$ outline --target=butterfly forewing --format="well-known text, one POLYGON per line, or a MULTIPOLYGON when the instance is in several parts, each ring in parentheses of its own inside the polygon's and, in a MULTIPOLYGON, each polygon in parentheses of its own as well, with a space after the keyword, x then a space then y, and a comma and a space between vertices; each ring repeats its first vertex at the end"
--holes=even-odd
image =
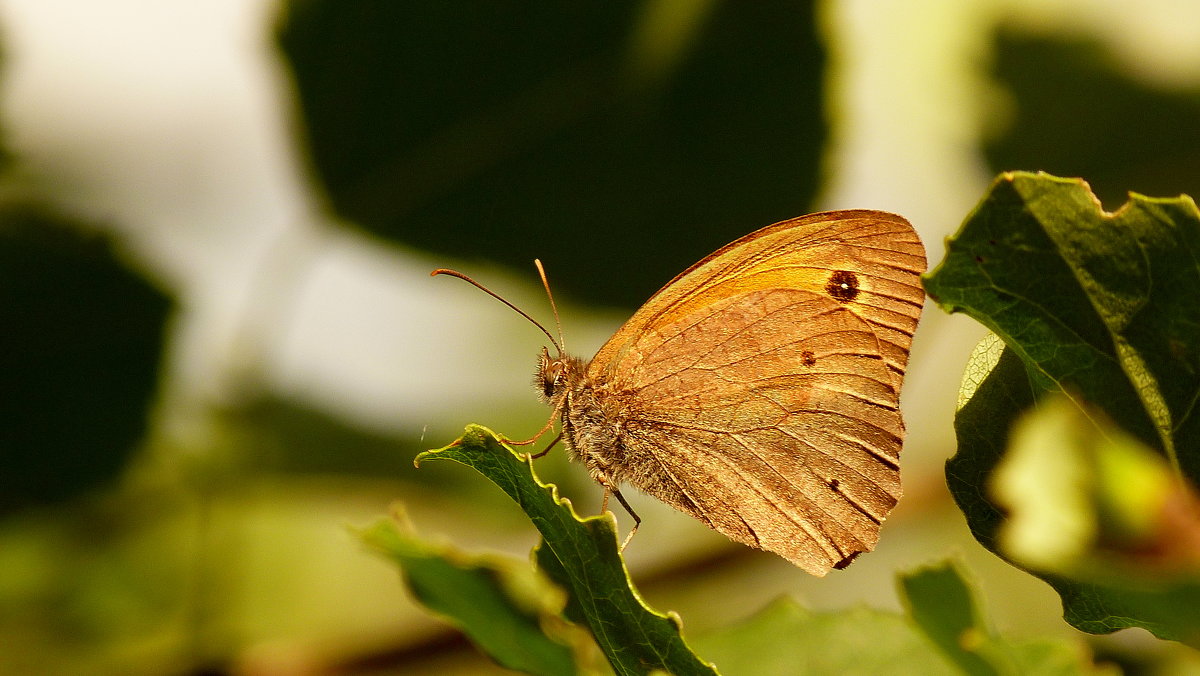
POLYGON ((924 249, 912 226, 899 215, 869 210, 851 210, 813 214, 767 226, 725 246, 683 272, 657 292, 599 351, 590 365, 591 371, 615 367, 618 352, 628 349, 641 332, 673 323, 677 319, 694 313, 724 297, 763 288, 796 288, 832 297, 831 288, 841 289, 839 302, 869 322, 881 342, 881 351, 893 372, 902 377, 924 296, 918 277, 925 269, 924 249))
POLYGON ((586 375, 605 402, 606 415, 621 427, 621 470, 611 478, 633 484, 738 541, 773 551, 817 575, 875 545, 880 525, 900 495, 899 456, 903 432, 897 397, 923 296, 917 276, 924 268, 924 252, 910 225, 900 217, 879 212, 857 211, 818 214, 766 227, 714 253, 669 283, 600 349, 586 375))

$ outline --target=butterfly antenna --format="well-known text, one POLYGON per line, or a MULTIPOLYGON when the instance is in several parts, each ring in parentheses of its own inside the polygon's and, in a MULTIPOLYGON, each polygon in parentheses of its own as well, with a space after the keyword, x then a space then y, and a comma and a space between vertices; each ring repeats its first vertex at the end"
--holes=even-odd
MULTIPOLYGON (((440 268, 431 272, 431 276, 446 275, 458 278, 471 284, 504 304, 532 323, 544 333, 555 346, 561 356, 562 350, 561 343, 555 340, 554 336, 541 324, 515 305, 468 276, 455 270, 440 268)), ((542 278, 545 283, 545 277, 543 273, 542 278)), ((557 321, 557 312, 555 311, 556 323, 557 321)), ((552 307, 554 301, 551 299, 552 307)), ((559 329, 561 335, 561 325, 559 329)), ((539 271, 541 270, 539 263, 539 271)))
POLYGON ((555 301, 551 292, 547 277, 542 264, 539 259, 535 259, 534 262, 549 299, 559 336, 556 346, 561 357, 565 348, 565 341, 560 320, 555 301))

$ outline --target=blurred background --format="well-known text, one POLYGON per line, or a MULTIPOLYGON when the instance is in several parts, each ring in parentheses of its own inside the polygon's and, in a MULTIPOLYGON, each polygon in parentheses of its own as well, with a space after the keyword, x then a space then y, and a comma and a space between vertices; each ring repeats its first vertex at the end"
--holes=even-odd
MULTIPOLYGON (((818 209, 871 208, 903 213, 923 236, 931 263, 998 171, 1023 168, 1086 178, 1110 210, 1131 190, 1157 196, 1200 192, 1200 5, 1186 0, 833 0, 388 3, 382 0, 2 0, 0 21, 0 672, 56 674, 492 673, 497 670, 446 625, 420 611, 404 593, 393 566, 365 550, 352 532, 402 502, 420 532, 475 550, 527 556, 535 532, 506 496, 466 468, 441 463, 413 469, 414 454, 449 443, 471 421, 519 438, 533 434, 547 417, 528 383, 544 336, 515 314, 460 281, 427 276, 433 267, 458 267, 548 323, 551 316, 531 263, 543 260, 560 305, 569 351, 588 357, 643 300, 690 263, 755 228, 818 209)), ((973 542, 945 487, 941 465, 954 451, 952 420, 961 370, 981 328, 927 307, 906 380, 905 494, 875 552, 819 581, 774 556, 740 547, 652 500, 629 496, 645 523, 626 553, 633 577, 651 606, 679 611, 688 635, 723 627, 785 593, 814 608, 897 607, 894 572, 955 554, 973 570, 998 630, 1014 636, 1073 636, 1140 673, 1178 673, 1198 666, 1192 654, 1135 630, 1096 639, 1070 630, 1050 587, 1002 563, 973 542)), ((537 465, 585 514, 599 510, 601 491, 559 449, 537 465)))

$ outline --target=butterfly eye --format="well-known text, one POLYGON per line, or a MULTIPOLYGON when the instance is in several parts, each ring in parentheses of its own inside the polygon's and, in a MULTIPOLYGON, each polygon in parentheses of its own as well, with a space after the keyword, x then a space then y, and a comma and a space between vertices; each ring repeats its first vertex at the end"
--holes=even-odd
POLYGON ((555 390, 559 386, 564 379, 565 369, 563 362, 558 360, 555 360, 549 364, 547 373, 548 375, 548 381, 555 390))
POLYGON ((547 350, 543 348, 538 361, 538 367, 535 379, 535 383, 546 399, 552 399, 564 377, 565 368, 563 362, 559 360, 551 360, 547 350))

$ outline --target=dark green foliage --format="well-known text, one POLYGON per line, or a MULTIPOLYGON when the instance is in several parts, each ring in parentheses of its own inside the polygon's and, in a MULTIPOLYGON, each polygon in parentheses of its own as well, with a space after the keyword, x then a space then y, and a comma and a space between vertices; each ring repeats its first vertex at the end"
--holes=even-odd
POLYGON ((628 0, 600 3, 415 3, 311 0, 291 3, 280 27, 280 41, 294 75, 314 168, 336 212, 373 233, 447 256, 485 258, 520 267, 540 256, 557 287, 594 302, 636 306, 667 280, 662 270, 679 270, 747 231, 806 212, 818 187, 819 163, 826 132, 822 80, 825 60, 810 2, 686 3, 665 6, 684 41, 673 51, 659 24, 645 24, 647 4, 628 0), (644 49, 668 49, 666 55, 646 56, 644 49))
POLYGON ((0 383, 0 466, 0 512, 66 499, 112 480, 124 466, 146 430, 147 409, 155 393, 170 299, 117 259, 107 238, 86 234, 80 226, 34 207, 0 206, 0 383))
POLYGON ((1017 168, 1041 170, 1064 176, 1084 176, 1105 204, 1114 207, 1124 201, 1127 190, 1156 195, 1194 194, 1200 184, 1200 134, 1186 133, 1200 122, 1200 89, 1194 85, 1174 86, 1156 83, 1135 76, 1110 47, 1090 40, 1027 35, 1005 29, 997 35, 994 77, 1011 95, 1012 117, 1001 131, 988 140, 984 148, 989 164, 997 171, 1017 168))

